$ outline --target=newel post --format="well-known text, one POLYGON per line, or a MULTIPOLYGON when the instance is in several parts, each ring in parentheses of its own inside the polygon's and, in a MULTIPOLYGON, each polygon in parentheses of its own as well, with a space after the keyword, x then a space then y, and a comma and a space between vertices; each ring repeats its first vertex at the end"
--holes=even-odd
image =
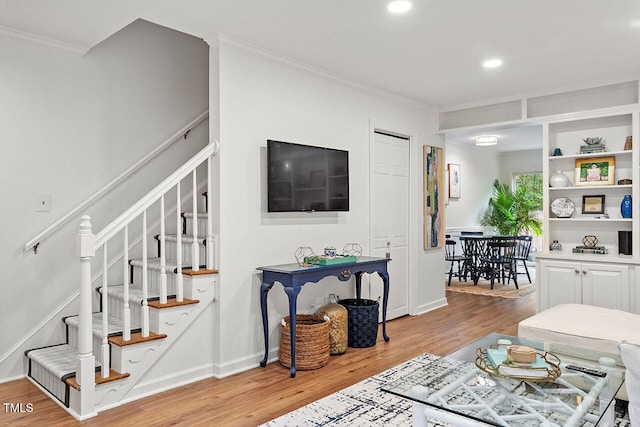
POLYGON ((90 218, 87 214, 81 218, 80 228, 76 238, 76 252, 80 262, 81 275, 79 301, 79 322, 78 355, 76 366, 76 380, 80 386, 80 415, 82 419, 95 413, 94 397, 95 387, 95 357, 92 352, 92 311, 91 288, 91 261, 95 254, 95 236, 92 232, 90 218))

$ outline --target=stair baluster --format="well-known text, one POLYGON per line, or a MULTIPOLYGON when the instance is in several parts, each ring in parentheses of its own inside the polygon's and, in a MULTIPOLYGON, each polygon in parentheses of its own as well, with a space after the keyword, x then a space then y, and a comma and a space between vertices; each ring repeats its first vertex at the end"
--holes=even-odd
POLYGON ((142 294, 142 317, 141 321, 142 325, 142 336, 146 338, 149 334, 150 331, 149 324, 148 289, 148 270, 147 272, 148 264, 147 241, 147 212, 146 208, 143 212, 142 223, 142 294))
POLYGON ((131 341, 131 317, 129 303, 129 291, 130 279, 129 270, 128 231, 128 225, 125 225, 123 229, 124 234, 123 238, 124 242, 123 247, 123 307, 122 311, 123 331, 123 341, 131 341))
POLYGON ((212 173, 212 160, 210 156, 207 160, 207 193, 206 202, 207 224, 206 245, 205 249, 206 253, 206 269, 210 270, 214 269, 213 248, 213 232, 212 209, 212 173))
POLYGON ((194 216, 194 220, 192 222, 192 232, 193 238, 192 249, 191 268, 194 272, 199 270, 199 251, 198 238, 197 201, 197 175, 195 167, 192 173, 192 211, 194 216))
POLYGON ((160 198, 160 273, 159 277, 160 281, 160 301, 163 305, 167 303, 167 286, 166 263, 165 236, 166 238, 165 223, 165 199, 163 194, 160 198))
POLYGON ((178 209, 176 209, 176 261, 177 265, 176 272, 176 299, 178 302, 182 302, 184 298, 183 285, 182 262, 182 226, 181 207, 180 203, 181 199, 181 185, 179 181, 176 183, 177 203, 178 209))
POLYGON ((108 246, 106 241, 103 246, 103 262, 102 285, 101 303, 102 307, 102 344, 101 353, 102 357, 101 362, 101 377, 106 379, 109 375, 110 357, 108 338, 109 331, 108 330, 108 290, 107 292, 108 282, 107 274, 108 266, 108 246))

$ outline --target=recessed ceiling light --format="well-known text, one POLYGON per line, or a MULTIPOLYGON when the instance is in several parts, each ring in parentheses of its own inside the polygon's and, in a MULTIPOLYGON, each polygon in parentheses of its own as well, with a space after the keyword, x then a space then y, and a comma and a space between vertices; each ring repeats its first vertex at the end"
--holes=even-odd
POLYGON ((486 68, 494 68, 498 67, 502 65, 502 60, 500 59, 491 59, 483 62, 483 66, 486 68))
POLYGON ((496 136, 492 136, 487 135, 483 136, 479 136, 474 138, 475 140, 475 145, 478 146, 487 146, 496 145, 498 142, 498 137, 496 136))
POLYGON ((388 10, 393 13, 402 13, 406 12, 411 9, 412 5, 410 1, 404 0, 396 0, 391 2, 390 2, 387 7, 388 10))

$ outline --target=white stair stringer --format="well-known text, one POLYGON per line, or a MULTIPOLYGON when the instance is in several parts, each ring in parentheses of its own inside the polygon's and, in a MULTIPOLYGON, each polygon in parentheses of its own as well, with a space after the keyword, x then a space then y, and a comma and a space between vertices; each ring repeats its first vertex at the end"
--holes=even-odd
MULTIPOLYGON (((116 381, 96 385, 95 392, 95 408, 97 412, 112 408, 124 403, 146 396, 149 392, 143 394, 129 393, 143 379, 147 381, 155 381, 146 374, 161 358, 174 348, 182 354, 197 352, 197 348, 190 349, 171 347, 180 338, 200 314, 215 300, 214 295, 217 278, 216 274, 201 274, 192 276, 187 275, 184 279, 185 298, 191 300, 198 300, 198 304, 189 304, 157 309, 150 307, 150 329, 156 334, 167 334, 166 338, 124 346, 112 345, 111 356, 111 368, 118 372, 128 373, 129 377, 116 381)), ((178 374, 173 378, 162 378, 163 387, 150 392, 155 393, 186 383, 184 378, 178 374)), ((180 369, 188 369, 189 359, 183 357, 183 363, 180 369)), ((195 329, 192 333, 199 334, 195 329)))

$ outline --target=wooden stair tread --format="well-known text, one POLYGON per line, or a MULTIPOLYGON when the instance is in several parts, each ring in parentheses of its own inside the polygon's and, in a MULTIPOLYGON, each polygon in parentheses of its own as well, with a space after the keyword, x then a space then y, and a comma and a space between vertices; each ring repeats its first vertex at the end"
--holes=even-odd
POLYGON ((199 303, 199 300, 183 299, 183 301, 179 301, 175 298, 168 298, 166 304, 162 304, 159 300, 148 301, 148 306, 154 308, 159 309, 179 306, 197 304, 199 303))
POLYGON ((149 337, 143 337, 141 332, 131 333, 131 339, 125 342, 122 336, 109 337, 109 342, 115 345, 120 346, 126 346, 140 343, 145 342, 166 338, 168 336, 165 334, 157 334, 149 331, 149 337))
POLYGON ((217 270, 209 270, 203 269, 196 271, 194 271, 190 269, 183 269, 182 272, 183 275, 187 275, 191 276, 209 274, 217 274, 220 272, 217 270))
MULTIPOLYGON (((121 379, 129 377, 131 375, 128 373, 120 373, 110 368, 109 372, 109 376, 106 378, 102 378, 100 370, 95 373, 95 381, 96 385, 102 384, 121 379)), ((80 384, 77 383, 75 375, 66 379, 65 383, 76 390, 80 390, 81 388, 80 384)))

